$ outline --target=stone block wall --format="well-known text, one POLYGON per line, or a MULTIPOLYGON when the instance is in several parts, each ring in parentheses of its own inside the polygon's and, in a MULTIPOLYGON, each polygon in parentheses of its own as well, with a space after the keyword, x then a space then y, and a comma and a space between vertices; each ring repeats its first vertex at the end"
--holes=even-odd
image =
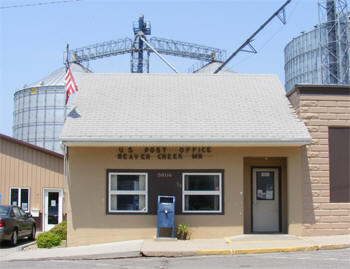
POLYGON ((295 109, 299 119, 303 121, 307 127, 312 138, 312 142, 304 148, 304 155, 305 175, 303 187, 303 217, 304 235, 325 235, 350 234, 350 203, 330 203, 330 184, 329 161, 328 131, 329 127, 350 127, 350 86, 305 85, 298 85, 291 91, 287 95, 295 109))

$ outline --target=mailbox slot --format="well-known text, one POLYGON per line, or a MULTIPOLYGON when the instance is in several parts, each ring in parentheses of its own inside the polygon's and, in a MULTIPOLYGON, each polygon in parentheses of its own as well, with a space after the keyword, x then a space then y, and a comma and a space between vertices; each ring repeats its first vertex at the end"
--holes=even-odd
POLYGON ((160 196, 159 201, 161 203, 174 203, 174 199, 175 199, 174 197, 160 196))

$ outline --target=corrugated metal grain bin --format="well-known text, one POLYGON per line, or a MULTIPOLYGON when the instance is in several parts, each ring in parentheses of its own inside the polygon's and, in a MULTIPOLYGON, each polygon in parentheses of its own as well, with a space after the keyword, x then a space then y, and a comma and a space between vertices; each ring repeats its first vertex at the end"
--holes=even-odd
MULTIPOLYGON (((14 97, 13 130, 13 137, 24 141, 56 152, 61 153, 58 138, 63 127, 66 112, 70 110, 71 97, 65 109, 65 90, 64 79, 66 71, 64 66, 39 81, 23 87, 15 92, 14 97)), ((90 72, 78 64, 71 64, 72 73, 76 75, 82 72, 90 72)))

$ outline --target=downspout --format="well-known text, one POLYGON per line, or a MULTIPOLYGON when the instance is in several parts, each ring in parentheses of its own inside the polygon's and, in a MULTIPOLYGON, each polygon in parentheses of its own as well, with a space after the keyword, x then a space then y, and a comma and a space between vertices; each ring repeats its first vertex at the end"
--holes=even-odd
POLYGON ((69 153, 68 146, 64 145, 64 167, 65 181, 67 189, 68 189, 69 183, 69 163, 68 165, 69 153))
MULTIPOLYGON (((64 157, 64 167, 65 185, 65 190, 66 192, 63 198, 64 198, 65 210, 66 216, 68 216, 68 203, 67 199, 69 190, 69 161, 69 153, 68 146, 65 145, 61 143, 61 150, 63 151, 64 157)), ((67 240, 68 243, 68 237, 66 240, 67 240)))

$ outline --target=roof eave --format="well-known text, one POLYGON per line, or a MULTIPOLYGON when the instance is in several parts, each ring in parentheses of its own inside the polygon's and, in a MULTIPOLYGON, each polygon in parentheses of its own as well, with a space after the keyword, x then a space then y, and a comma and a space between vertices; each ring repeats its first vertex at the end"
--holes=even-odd
POLYGON ((0 139, 3 139, 16 144, 24 146, 28 148, 42 152, 47 154, 56 157, 63 159, 64 157, 64 155, 56 152, 54 151, 49 150, 45 148, 40 147, 18 139, 5 135, 0 133, 0 139))
POLYGON ((116 139, 110 139, 106 138, 102 139, 84 138, 63 138, 62 136, 61 140, 64 145, 69 146, 75 146, 79 147, 84 146, 94 147, 123 146, 182 146, 200 146, 198 145, 215 146, 219 147, 222 146, 247 146, 251 147, 258 146, 301 146, 305 145, 310 144, 312 138, 291 138, 269 139, 258 139, 254 138, 250 139, 245 138, 243 139, 226 139, 222 138, 208 139, 203 138, 203 139, 154 139, 150 138, 136 139, 124 139, 120 140, 116 139))

